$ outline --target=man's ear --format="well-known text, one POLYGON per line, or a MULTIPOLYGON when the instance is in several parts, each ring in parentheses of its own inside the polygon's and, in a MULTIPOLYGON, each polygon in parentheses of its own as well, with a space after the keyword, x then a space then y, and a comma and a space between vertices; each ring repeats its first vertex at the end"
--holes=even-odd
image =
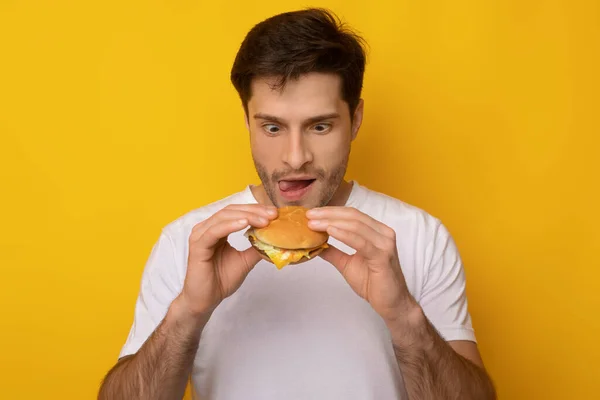
POLYGON ((352 124, 352 134, 351 138, 353 142, 356 138, 359 130, 362 123, 364 108, 364 100, 360 99, 358 104, 354 112, 352 124))

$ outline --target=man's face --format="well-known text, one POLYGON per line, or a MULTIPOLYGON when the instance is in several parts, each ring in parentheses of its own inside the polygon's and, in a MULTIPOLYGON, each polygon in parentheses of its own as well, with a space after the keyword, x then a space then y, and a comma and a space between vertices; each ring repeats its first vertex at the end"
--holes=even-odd
POLYGON ((342 182, 346 171, 352 141, 356 135, 362 116, 362 104, 358 107, 353 128, 347 103, 341 99, 341 79, 334 75, 313 73, 294 80, 288 81, 283 89, 271 89, 277 80, 273 78, 254 79, 252 86, 252 95, 248 105, 247 123, 250 133, 252 154, 256 169, 266 192, 275 206, 293 205, 301 205, 309 208, 326 205, 331 199, 342 182))

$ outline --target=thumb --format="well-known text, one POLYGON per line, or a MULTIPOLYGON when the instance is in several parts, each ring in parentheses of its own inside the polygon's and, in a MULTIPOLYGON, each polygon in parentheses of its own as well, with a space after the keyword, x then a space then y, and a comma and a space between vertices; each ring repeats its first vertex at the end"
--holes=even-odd
POLYGON ((321 252, 319 256, 333 265, 339 272, 343 274, 346 267, 349 261, 351 256, 340 250, 332 245, 328 245, 329 247, 321 252))
POLYGON ((252 246, 249 247, 249 248, 239 253, 244 261, 247 272, 250 272, 254 267, 262 258, 259 252, 252 246))

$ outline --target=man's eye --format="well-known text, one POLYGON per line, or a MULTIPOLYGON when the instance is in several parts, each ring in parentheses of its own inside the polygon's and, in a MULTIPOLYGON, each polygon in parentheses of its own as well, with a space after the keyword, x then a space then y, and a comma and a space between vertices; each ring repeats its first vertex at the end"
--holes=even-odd
POLYGON ((262 127, 270 134, 277 134, 280 130, 280 129, 277 125, 271 124, 262 125, 264 126, 262 127))
POLYGON ((319 133, 323 133, 327 132, 331 129, 331 125, 322 123, 323 124, 319 124, 315 125, 313 129, 319 133))

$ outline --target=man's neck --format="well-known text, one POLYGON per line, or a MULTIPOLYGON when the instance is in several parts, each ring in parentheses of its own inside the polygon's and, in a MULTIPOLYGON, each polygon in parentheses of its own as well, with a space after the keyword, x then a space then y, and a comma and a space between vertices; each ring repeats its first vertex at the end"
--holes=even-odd
MULTIPOLYGON (((328 204, 328 206, 344 206, 347 202, 351 193, 353 186, 353 184, 344 180, 343 180, 328 204)), ((262 184, 258 185, 250 185, 250 189, 253 195, 259 204, 269 205, 273 205, 262 184)))
POLYGON ((343 180, 332 198, 328 204, 328 206, 342 206, 346 205, 352 191, 353 184, 344 180, 343 180))

